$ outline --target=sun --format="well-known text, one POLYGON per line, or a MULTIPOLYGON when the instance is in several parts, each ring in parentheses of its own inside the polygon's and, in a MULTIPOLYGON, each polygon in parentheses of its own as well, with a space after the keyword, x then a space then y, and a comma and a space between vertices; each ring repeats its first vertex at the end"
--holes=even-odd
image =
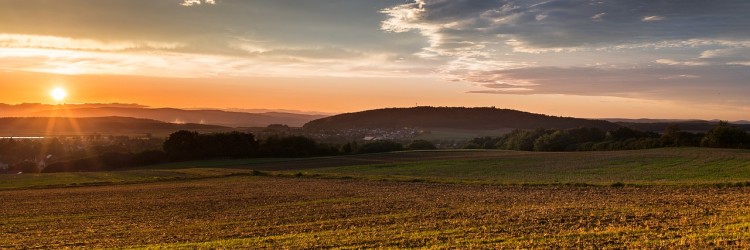
POLYGON ((63 88, 59 87, 55 87, 50 93, 50 96, 55 100, 59 102, 60 101, 64 100, 67 96, 67 92, 63 88))

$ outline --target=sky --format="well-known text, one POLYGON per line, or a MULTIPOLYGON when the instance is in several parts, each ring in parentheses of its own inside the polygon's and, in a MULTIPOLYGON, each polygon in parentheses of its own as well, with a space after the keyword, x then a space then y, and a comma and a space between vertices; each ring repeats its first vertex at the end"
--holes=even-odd
POLYGON ((436 106, 492 106, 555 115, 595 118, 615 118, 750 119, 750 14, 750 1, 735 0, 333 0, 0 0, 0 103, 55 103, 48 93, 57 86, 67 90, 66 103, 135 103, 156 107, 203 108, 267 108, 338 113, 385 107, 436 106))

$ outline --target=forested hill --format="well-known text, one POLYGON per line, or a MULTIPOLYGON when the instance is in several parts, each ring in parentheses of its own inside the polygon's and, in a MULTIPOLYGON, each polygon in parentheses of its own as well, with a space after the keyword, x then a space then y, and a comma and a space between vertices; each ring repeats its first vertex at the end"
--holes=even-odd
POLYGON ((0 103, 0 116, 5 117, 73 117, 77 118, 90 117, 109 117, 113 116, 149 119, 171 123, 188 123, 209 124, 232 127, 263 127, 273 124, 283 124, 295 127, 301 126, 305 123, 326 116, 317 115, 276 112, 251 113, 243 112, 233 112, 221 110, 191 110, 172 108, 151 108, 134 104, 66 104, 62 105, 30 104, 9 105, 0 103))
POLYGON ((37 118, 0 118, 0 136, 32 136, 55 135, 73 135, 97 133, 109 134, 113 133, 118 134, 128 131, 135 131, 139 133, 143 133, 156 132, 164 130, 168 131, 187 130, 206 130, 227 128, 221 126, 197 124, 181 124, 167 123, 155 120, 124 117, 111 117, 77 118, 45 117, 39 117, 37 118))
POLYGON ((598 128, 606 131, 620 127, 619 125, 606 121, 543 115, 507 109, 485 108, 439 107, 415 107, 413 108, 389 108, 342 114, 315 120, 304 125, 304 129, 317 130, 331 130, 365 128, 397 128, 408 127, 433 128, 482 129, 518 128, 522 129, 551 128, 564 129, 582 127, 598 128))

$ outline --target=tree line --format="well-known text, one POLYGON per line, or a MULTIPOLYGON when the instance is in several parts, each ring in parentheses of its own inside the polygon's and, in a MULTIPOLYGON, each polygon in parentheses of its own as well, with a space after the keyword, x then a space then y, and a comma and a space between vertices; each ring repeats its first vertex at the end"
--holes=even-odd
POLYGON ((36 139, 12 138, 0 139, 0 173, 37 172, 53 164, 61 162, 71 162, 85 160, 110 163, 114 165, 120 165, 119 159, 127 158, 132 164, 128 163, 127 165, 140 164, 147 164, 154 161, 148 158, 154 158, 154 154, 158 155, 164 140, 155 138, 132 138, 124 136, 110 136, 92 135, 71 138, 67 137, 36 139))
POLYGON ((197 160, 228 158, 291 158, 386 152, 410 149, 436 149, 430 141, 417 140, 405 146, 398 142, 386 141, 376 141, 365 143, 350 142, 343 145, 320 143, 308 137, 296 135, 273 135, 262 139, 256 138, 254 134, 241 132, 215 133, 209 133, 203 134, 191 131, 179 131, 172 134, 164 141, 162 150, 149 150, 136 153, 125 151, 107 151, 91 157, 56 162, 48 165, 43 169, 33 169, 37 166, 33 164, 25 164, 13 169, 25 172, 61 172, 114 170, 161 163, 197 160))
MULTIPOLYGON (((408 150, 426 150, 437 149, 431 141, 417 140, 405 143, 384 140, 367 142, 355 141, 342 144, 319 143, 308 137, 297 135, 273 135, 258 139, 254 134, 241 132, 213 133, 201 133, 183 130, 173 133, 164 141, 160 149, 149 148, 139 151, 132 149, 147 145, 143 141, 133 140, 110 140, 109 144, 96 145, 85 151, 74 150, 76 143, 66 143, 56 139, 41 141, 17 140, 0 140, 0 162, 9 172, 65 172, 114 170, 170 162, 225 158, 289 158, 374 153, 408 150)), ((607 131, 598 128, 594 128, 515 130, 501 137, 484 137, 472 139, 464 148, 517 150, 526 151, 562 151, 627 150, 686 146, 693 147, 750 148, 750 135, 744 130, 726 122, 721 122, 706 133, 694 133, 683 131, 676 125, 669 126, 663 133, 645 132, 625 127, 607 131)))
POLYGON ((727 122, 722 121, 706 133, 693 133, 682 131, 678 125, 669 125, 663 133, 644 132, 626 127, 621 127, 614 130, 606 131, 596 128, 579 128, 562 130, 558 129, 515 130, 510 133, 500 137, 486 137, 474 138, 464 147, 468 149, 498 149, 528 151, 590 151, 646 149, 664 147, 703 147, 726 148, 750 148, 750 137, 746 131, 727 122))

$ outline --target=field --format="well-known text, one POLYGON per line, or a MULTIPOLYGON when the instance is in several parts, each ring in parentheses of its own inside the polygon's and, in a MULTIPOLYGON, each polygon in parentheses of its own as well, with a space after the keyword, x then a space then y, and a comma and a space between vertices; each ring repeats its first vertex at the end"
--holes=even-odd
MULTIPOLYGON (((433 152, 397 153, 423 155, 414 157, 426 159, 419 161, 411 161, 404 155, 398 161, 362 165, 354 165, 298 170, 305 174, 385 180, 405 180, 458 183, 558 185, 609 185, 613 184, 650 185, 743 185, 750 180, 750 150, 726 150, 691 148, 666 148, 660 149, 633 151, 548 153, 507 151, 472 151, 458 152, 454 155, 464 157, 455 159, 440 159, 433 152)), ((281 162, 261 164, 272 169, 276 165, 282 165, 281 162)))
POLYGON ((743 186, 750 177, 750 152, 738 150, 686 149, 661 149, 642 151, 568 153, 534 153, 501 151, 413 152, 310 159, 231 160, 181 163, 121 172, 69 173, 19 176, 0 176, 0 248, 333 248, 559 248, 681 248, 750 247, 750 188, 743 186))

